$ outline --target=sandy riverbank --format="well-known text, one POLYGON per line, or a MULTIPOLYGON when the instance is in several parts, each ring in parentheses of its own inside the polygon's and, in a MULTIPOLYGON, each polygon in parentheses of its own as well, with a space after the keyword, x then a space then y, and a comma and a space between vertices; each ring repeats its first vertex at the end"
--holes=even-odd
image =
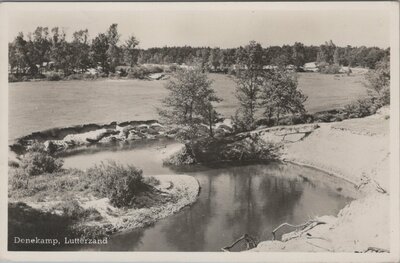
POLYGON ((153 206, 137 209, 119 209, 110 205, 108 198, 87 200, 82 203, 82 207, 87 208, 93 208, 97 210, 105 220, 101 224, 111 224, 116 231, 130 230, 150 225, 161 219, 176 213, 184 207, 190 205, 196 201, 200 188, 198 181, 194 177, 186 175, 158 175, 152 176, 159 180, 160 184, 156 188, 161 191, 161 199, 164 199, 163 202, 155 202, 153 206), (164 201, 166 197, 168 201, 164 201))
MULTIPOLYGON (((196 201, 200 188, 198 181, 193 176, 183 175, 155 175, 151 176, 159 181, 158 185, 154 186, 157 191, 157 199, 147 194, 136 197, 148 201, 149 205, 141 208, 117 208, 111 205, 108 198, 96 198, 91 195, 87 195, 83 196, 79 195, 75 196, 75 199, 83 209, 95 209, 101 217, 101 220, 86 221, 84 225, 105 227, 109 233, 124 231, 147 226, 152 224, 159 220, 177 212, 186 206, 190 205, 196 201)), ((17 200, 24 202, 29 206, 44 212, 48 211, 55 214, 62 214, 62 211, 58 211, 54 209, 60 201, 55 200, 42 202, 32 202, 28 200, 17 200)))
MULTIPOLYGON (((318 219, 325 223, 303 231, 292 232, 283 236, 282 241, 261 241, 253 251, 269 251, 334 252, 347 252, 366 251, 370 246, 390 250, 389 207, 389 186, 390 182, 389 163, 389 109, 382 109, 375 115, 360 119, 352 119, 341 122, 320 124, 316 127, 309 129, 304 133, 290 133, 297 140, 284 141, 281 150, 283 160, 314 167, 354 183, 361 193, 360 197, 342 209, 336 217, 330 216, 323 216, 318 219)), ((258 132, 266 139, 275 138, 274 131, 264 132, 258 132)))

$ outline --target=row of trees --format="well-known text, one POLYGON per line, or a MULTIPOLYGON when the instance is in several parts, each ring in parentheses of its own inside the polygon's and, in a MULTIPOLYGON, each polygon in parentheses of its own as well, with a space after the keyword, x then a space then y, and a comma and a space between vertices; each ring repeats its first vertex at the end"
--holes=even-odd
MULTIPOLYGON (((254 128, 257 111, 262 110, 267 118, 274 118, 278 121, 281 116, 288 113, 294 114, 299 113, 305 113, 305 109, 303 104, 308 98, 297 89, 297 81, 294 75, 281 68, 272 71, 263 69, 264 63, 261 54, 263 50, 260 44, 253 41, 246 46, 242 48, 238 59, 239 69, 236 76, 236 96, 239 102, 239 106, 234 121, 236 126, 242 130, 248 130, 254 128)), ((180 130, 186 140, 196 137, 202 127, 207 126, 210 138, 214 136, 213 130, 213 126, 218 119, 219 115, 215 108, 215 104, 221 101, 212 88, 212 81, 208 79, 207 75, 199 66, 197 69, 178 71, 172 79, 168 82, 166 87, 169 91, 168 95, 163 101, 162 108, 159 109, 159 114, 165 123, 174 124, 180 126, 180 130)))
MULTIPOLYGON (((132 66, 145 63, 164 64, 176 63, 181 64, 200 64, 203 70, 216 71, 226 71, 239 63, 240 56, 245 51, 245 47, 227 49, 204 47, 170 47, 142 49, 138 49, 139 41, 132 35, 125 42, 121 41, 117 24, 112 24, 105 33, 100 33, 91 40, 87 29, 74 32, 71 40, 67 41, 65 32, 57 27, 50 29, 46 27, 37 27, 35 31, 24 36, 21 32, 9 45, 9 63, 12 74, 22 74, 37 75, 43 69, 43 65, 54 70, 60 70, 66 75, 76 72, 83 72, 88 68, 101 66, 105 73, 114 72, 117 66, 122 65, 132 66)), ((307 46, 299 42, 292 45, 272 46, 261 49, 258 55, 263 65, 271 65, 282 66, 293 65, 299 68, 308 62, 316 62, 349 66, 357 66, 375 68, 376 63, 389 54, 389 49, 382 49, 375 47, 350 47, 339 47, 330 41, 318 46, 307 46)))
MULTIPOLYGON (((319 46, 307 46, 297 41, 294 45, 272 46, 262 49, 260 55, 264 65, 271 65, 282 66, 293 65, 299 68, 308 62, 320 62, 354 67, 359 66, 373 69, 378 61, 384 57, 389 55, 389 49, 383 49, 376 47, 354 47, 350 46, 342 47, 336 46, 331 40, 319 46)), ((152 48, 145 50, 140 50, 138 56, 138 63, 152 63, 156 64, 181 63, 191 64, 197 61, 201 61, 203 68, 218 70, 226 70, 236 64, 238 57, 244 48, 242 47, 230 49, 213 48, 207 47, 196 48, 188 46, 182 47, 174 47, 152 48)))
MULTIPOLYGON (((280 119, 288 115, 295 116, 307 116, 304 103, 308 98, 297 87, 296 73, 290 72, 282 66, 272 70, 265 69, 262 55, 263 49, 259 43, 251 41, 248 45, 242 48, 237 61, 239 67, 236 73, 236 96, 238 100, 238 107, 235 115, 232 120, 236 132, 254 129, 261 113, 269 125, 279 124, 280 119)), ((158 111, 160 116, 165 123, 178 125, 180 138, 190 143, 200 136, 204 135, 204 131, 208 132, 209 137, 214 137, 213 128, 220 116, 215 107, 222 99, 218 97, 212 86, 212 82, 202 68, 198 67, 194 69, 177 71, 166 85, 169 93, 163 101, 162 106, 158 111)), ((374 114, 378 108, 390 104, 390 57, 386 57, 377 63, 376 68, 366 73, 368 96, 348 105, 339 114, 343 113, 348 117, 361 117, 374 114)))
POLYGON ((112 24, 106 32, 98 34, 93 40, 89 41, 89 33, 87 29, 74 32, 71 41, 67 41, 65 32, 57 27, 51 29, 44 27, 37 27, 33 33, 29 33, 26 38, 22 32, 9 45, 9 64, 12 73, 26 75, 36 75, 41 73, 44 68, 55 70, 60 70, 66 75, 76 72, 83 72, 92 67, 102 66, 104 73, 115 72, 115 67, 122 64, 133 65, 137 62, 137 46, 139 42, 134 36, 130 36, 124 43, 121 43, 118 31, 117 24, 112 24))
POLYGON ((358 66, 367 68, 371 69, 375 69, 379 61, 390 56, 390 49, 388 48, 384 50, 377 47, 367 47, 363 46, 355 48, 351 46, 341 47, 336 46, 331 40, 320 46, 317 55, 316 61, 321 63, 336 64, 336 65, 351 66, 351 67, 358 66))
POLYGON ((278 124, 280 119, 284 114, 306 113, 303 103, 308 99, 301 91, 297 89, 297 79, 295 74, 288 72, 282 66, 275 70, 264 70, 262 56, 259 55, 264 51, 260 44, 252 40, 248 45, 243 48, 239 57, 238 62, 240 66, 236 74, 237 83, 236 92, 236 96, 239 102, 239 107, 234 118, 235 124, 240 130, 246 130, 254 128, 257 112, 260 108, 269 122, 273 117, 278 124))

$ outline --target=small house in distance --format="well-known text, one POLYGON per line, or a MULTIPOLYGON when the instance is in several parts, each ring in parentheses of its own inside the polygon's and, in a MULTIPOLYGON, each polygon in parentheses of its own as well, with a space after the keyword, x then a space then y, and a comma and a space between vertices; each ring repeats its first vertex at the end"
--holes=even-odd
POLYGON ((307 62, 309 63, 305 63, 303 67, 304 71, 309 72, 318 72, 319 70, 317 66, 317 63, 315 62, 307 62))

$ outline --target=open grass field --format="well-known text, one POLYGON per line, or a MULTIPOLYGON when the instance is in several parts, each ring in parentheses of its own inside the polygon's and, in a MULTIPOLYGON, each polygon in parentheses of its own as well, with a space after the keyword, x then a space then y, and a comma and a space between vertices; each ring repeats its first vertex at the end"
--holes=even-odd
MULTIPOLYGON (((158 119, 156 108, 160 105, 160 100, 166 96, 167 91, 164 87, 165 81, 127 80, 107 80, 85 81, 76 81, 58 81, 18 82, 9 84, 9 139, 11 140, 30 133, 50 128, 68 126, 87 123, 103 123, 115 121, 158 119)), ((306 107, 309 112, 316 112, 340 107, 356 99, 366 95, 366 90, 363 84, 364 79, 363 75, 345 76, 326 75, 315 73, 299 73, 299 87, 308 97, 306 107)), ((217 107, 219 112, 226 117, 233 115, 237 107, 237 101, 234 94, 235 86, 233 79, 225 75, 211 74, 216 92, 223 100, 217 107)))

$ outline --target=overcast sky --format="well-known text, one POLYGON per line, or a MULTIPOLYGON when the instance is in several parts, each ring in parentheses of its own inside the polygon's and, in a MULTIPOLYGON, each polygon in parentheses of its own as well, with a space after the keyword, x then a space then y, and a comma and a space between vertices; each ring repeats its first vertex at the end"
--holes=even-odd
POLYGON ((255 40, 261 43, 264 47, 274 45, 292 44, 297 41, 309 45, 318 45, 331 38, 335 44, 342 46, 349 45, 356 46, 360 45, 386 47, 390 46, 390 8, 395 7, 390 3, 370 3, 366 2, 350 3, 318 3, 248 3, 244 4, 226 3, 211 4, 207 3, 94 3, 90 4, 74 3, 51 4, 47 3, 25 3, 9 4, 7 8, 9 35, 12 40, 20 30, 25 33, 31 32, 38 26, 46 26, 50 28, 56 26, 63 27, 69 37, 75 30, 88 28, 91 39, 100 32, 105 32, 111 23, 117 23, 122 41, 132 34, 139 39, 141 48, 191 45, 189 46, 234 47, 247 44, 251 40, 255 40))

